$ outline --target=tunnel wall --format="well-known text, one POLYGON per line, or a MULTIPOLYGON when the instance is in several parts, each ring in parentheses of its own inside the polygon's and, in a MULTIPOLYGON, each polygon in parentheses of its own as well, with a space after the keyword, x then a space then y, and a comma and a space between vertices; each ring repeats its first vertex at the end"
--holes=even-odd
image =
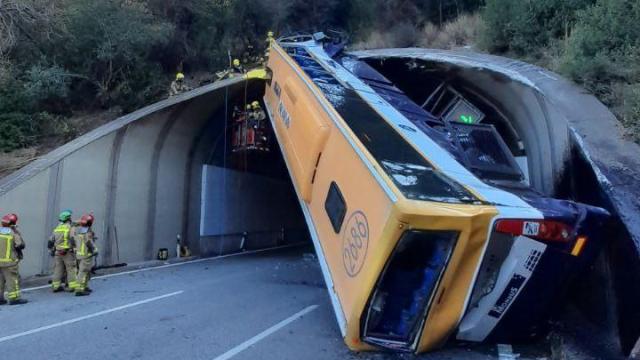
POLYGON ((605 331, 612 329, 617 335, 623 352, 628 353, 640 337, 640 289, 637 285, 640 281, 640 146, 626 139, 619 123, 613 114, 593 96, 557 74, 523 62, 464 50, 450 51, 427 49, 383 49, 355 52, 357 57, 384 61, 390 59, 404 59, 408 63, 414 61, 447 69, 479 95, 497 105, 521 136, 529 156, 529 171, 531 185, 542 193, 552 196, 563 196, 606 208, 615 216, 607 231, 606 248, 590 273, 582 276, 580 289, 573 294, 577 305, 583 309, 583 313, 605 331))
POLYGON ((291 182, 278 180, 264 176, 244 173, 215 166, 206 165, 204 170, 202 194, 203 195, 200 236, 216 236, 228 234, 241 233, 245 231, 258 232, 272 231, 274 225, 278 228, 292 228, 299 224, 298 219, 292 215, 296 210, 285 206, 276 206, 280 203, 295 204, 297 200, 291 190, 291 182), (255 206, 255 203, 266 204, 268 206, 255 206))
MULTIPOLYGON (((218 130, 224 128, 226 99, 244 95, 247 90, 260 98, 264 87, 263 82, 237 79, 208 85, 152 105, 113 121, 53 151, 14 173, 0 180, 0 211, 20 214, 19 226, 27 245, 24 261, 20 265, 21 276, 26 277, 50 272, 51 259, 46 248, 46 241, 56 222, 57 215, 61 209, 73 209, 75 218, 86 212, 93 212, 96 218, 94 226, 100 251, 99 265, 137 262, 154 258, 158 248, 166 247, 174 254, 176 235, 180 234, 193 252, 200 253, 201 247, 208 247, 207 239, 200 240, 200 197, 202 168, 218 130)), ((271 245, 271 239, 253 239, 252 248, 271 245)))

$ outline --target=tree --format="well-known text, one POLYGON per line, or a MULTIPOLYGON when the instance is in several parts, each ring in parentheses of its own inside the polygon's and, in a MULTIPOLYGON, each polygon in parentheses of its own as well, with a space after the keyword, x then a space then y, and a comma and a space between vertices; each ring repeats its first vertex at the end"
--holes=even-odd
POLYGON ((6 56, 12 49, 16 43, 25 37, 32 38, 37 34, 39 36, 50 37, 52 28, 50 25, 56 11, 56 1, 17 0, 0 0, 0 57, 6 56))
POLYGON ((126 106, 138 103, 142 99, 152 96, 157 85, 157 75, 161 72, 159 64, 148 61, 154 51, 163 49, 173 29, 169 24, 157 21, 145 7, 132 5, 118 0, 87 1, 82 0, 67 0, 65 6, 64 21, 66 32, 60 41, 57 51, 57 59, 63 63, 65 68, 78 75, 83 81, 94 85, 97 97, 102 105, 108 105, 119 102, 126 106))

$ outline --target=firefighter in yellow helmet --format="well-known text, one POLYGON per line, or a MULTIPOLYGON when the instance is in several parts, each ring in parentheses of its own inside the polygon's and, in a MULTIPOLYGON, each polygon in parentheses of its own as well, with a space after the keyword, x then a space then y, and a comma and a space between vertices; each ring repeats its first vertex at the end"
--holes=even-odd
POLYGON ((74 227, 71 218, 73 213, 69 210, 64 210, 59 215, 59 223, 53 232, 48 243, 48 248, 51 250, 54 257, 54 268, 52 282, 51 284, 53 292, 58 292, 64 290, 62 284, 62 279, 66 271, 67 282, 68 286, 67 291, 73 292, 77 286, 76 277, 76 261, 74 253, 74 241, 73 243, 74 227))
POLYGON ((178 72, 174 81, 173 80, 170 86, 169 96, 171 97, 190 90, 192 89, 186 85, 185 82, 185 77, 183 73, 179 72, 178 72))
POLYGON ((275 39, 274 38, 274 32, 272 31, 268 31, 266 41, 265 39, 266 45, 265 43, 266 47, 264 54, 264 58, 266 59, 269 57, 269 53, 271 44, 275 39))
POLYGON ((75 251, 78 264, 77 285, 75 289, 75 296, 85 296, 90 294, 91 290, 88 286, 91 271, 93 264, 93 258, 98 255, 98 250, 94 242, 95 236, 92 227, 94 220, 94 216, 89 214, 82 216, 79 226, 74 233, 75 251))
POLYGON ((0 225, 0 305, 8 303, 4 298, 4 291, 6 286, 7 294, 7 298, 10 305, 14 305, 27 303, 27 300, 21 298, 19 282, 19 263, 22 258, 22 250, 26 247, 17 227, 18 216, 14 214, 9 214, 2 217, 0 225))
POLYGON ((239 59, 234 59, 232 62, 232 66, 230 70, 230 77, 233 77, 237 75, 243 74, 246 72, 239 59))
POLYGON ((252 117, 259 123, 264 120, 266 119, 266 115, 259 102, 254 100, 251 104, 252 112, 252 117))

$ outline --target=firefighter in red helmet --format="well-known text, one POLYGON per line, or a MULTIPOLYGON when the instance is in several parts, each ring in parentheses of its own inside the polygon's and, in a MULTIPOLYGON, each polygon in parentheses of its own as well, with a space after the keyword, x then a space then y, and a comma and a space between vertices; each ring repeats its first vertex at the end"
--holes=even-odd
POLYGON ((93 258, 98 255, 98 250, 95 244, 95 236, 92 227, 94 220, 94 216, 90 214, 86 214, 81 217, 79 224, 79 227, 76 228, 74 237, 76 254, 76 258, 78 262, 77 284, 75 290, 75 296, 88 296, 91 291, 88 286, 91 271, 93 264, 93 258))
POLYGON ((17 228, 18 218, 17 214, 8 214, 3 216, 0 222, 0 304, 6 304, 4 297, 5 287, 7 291, 7 299, 10 305, 14 305, 27 303, 27 300, 21 298, 20 290, 19 263, 22 258, 22 251, 26 246, 17 228))

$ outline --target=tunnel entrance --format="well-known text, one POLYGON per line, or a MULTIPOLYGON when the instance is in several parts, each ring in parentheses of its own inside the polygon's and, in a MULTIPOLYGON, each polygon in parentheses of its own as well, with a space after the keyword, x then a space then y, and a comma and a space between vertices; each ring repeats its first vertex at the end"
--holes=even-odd
POLYGON ((507 112, 499 106, 499 101, 492 99, 485 93, 475 86, 472 81, 466 80, 460 76, 460 71, 449 64, 434 62, 418 61, 399 58, 391 58, 382 60, 369 59, 365 61, 390 80, 413 101, 438 118, 443 118, 453 123, 457 122, 465 124, 485 124, 492 125, 500 136, 509 150, 513 155, 528 184, 529 181, 529 167, 528 154, 521 135, 516 123, 511 120, 507 112))
POLYGON ((203 136, 207 139, 203 147, 201 206, 201 212, 199 228, 200 241, 199 248, 202 255, 216 255, 306 241, 310 241, 306 224, 287 169, 268 118, 261 120, 261 146, 238 147, 238 139, 248 137, 247 131, 251 131, 259 125, 254 123, 244 127, 239 122, 235 114, 242 113, 246 115, 245 108, 253 102, 258 101, 263 109, 262 99, 264 92, 264 83, 260 83, 247 85, 244 90, 233 96, 228 97, 225 106, 212 119, 203 136))
MULTIPOLYGON (((417 104, 438 117, 457 116, 461 114, 473 114, 473 121, 493 125, 517 161, 531 187, 542 194, 559 199, 565 199, 605 208, 613 216, 605 226, 606 241, 594 265, 573 281, 573 286, 565 290, 564 302, 555 307, 554 318, 562 323, 567 322, 576 327, 575 333, 582 332, 580 341, 595 342, 602 348, 617 348, 627 354, 632 350, 640 334, 640 312, 637 308, 637 301, 640 297, 639 288, 627 286, 640 282, 640 266, 634 241, 606 187, 611 186, 591 159, 580 137, 570 125, 541 99, 542 95, 522 90, 523 86, 514 86, 515 81, 501 74, 456 65, 452 63, 400 57, 376 57, 363 59, 391 81, 417 104), (581 328, 587 323, 592 332, 586 336, 581 328)), ((598 348, 597 352, 608 358, 612 354, 598 348)), ((465 122, 464 118, 451 120, 465 122)))

